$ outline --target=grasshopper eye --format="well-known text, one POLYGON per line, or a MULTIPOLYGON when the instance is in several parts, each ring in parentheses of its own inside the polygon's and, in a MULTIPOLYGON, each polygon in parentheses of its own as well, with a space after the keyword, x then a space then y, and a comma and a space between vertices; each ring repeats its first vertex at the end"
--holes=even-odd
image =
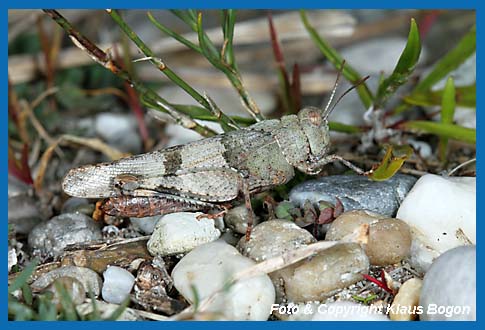
POLYGON ((322 122, 322 120, 321 116, 319 112, 313 110, 308 112, 308 119, 310 122, 312 124, 316 126, 320 126, 322 122))

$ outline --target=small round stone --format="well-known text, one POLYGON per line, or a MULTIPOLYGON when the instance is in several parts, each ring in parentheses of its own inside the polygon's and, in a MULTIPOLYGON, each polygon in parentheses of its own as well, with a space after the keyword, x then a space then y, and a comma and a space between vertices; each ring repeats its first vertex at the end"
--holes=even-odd
POLYGON ((386 217, 371 211, 363 210, 352 210, 343 213, 334 220, 330 225, 325 236, 325 240, 331 241, 335 240, 340 240, 345 236, 355 232, 362 224, 371 224, 376 222, 381 219, 386 218, 386 217))
POLYGON ((30 233, 28 239, 29 244, 33 249, 37 249, 46 254, 56 256, 60 255, 66 246, 77 243, 83 243, 98 240, 102 238, 101 232, 99 226, 93 219, 83 214, 77 213, 66 213, 55 217, 45 222, 38 224, 30 233))
POLYGON ((276 285, 277 297, 277 301, 287 301, 295 303, 313 301, 321 301, 329 297, 337 291, 363 279, 361 274, 368 274, 369 266, 369 261, 364 251, 359 244, 353 243, 342 243, 322 251, 312 258, 303 260, 277 271, 271 273, 271 278, 276 285))
POLYGON ((409 256, 411 245, 411 235, 409 227, 406 223, 398 219, 389 218, 380 220, 369 227, 369 240, 365 250, 370 262, 372 265, 383 266, 397 263, 409 256))
POLYGON ((203 217, 197 220, 197 217, 204 214, 200 213, 180 212, 165 215, 158 221, 152 234, 147 244, 148 251, 153 255, 166 256, 186 253, 200 245, 217 240, 220 237, 221 233, 215 226, 214 220, 203 217))
MULTIPOLYGON (((224 221, 227 227, 237 233, 241 234, 245 234, 247 229, 248 211, 245 205, 241 205, 233 208, 228 211, 224 216, 224 221)), ((256 226, 258 222, 258 218, 256 216, 253 226, 256 226)))
POLYGON ((372 265, 383 266, 399 262, 409 256, 411 248, 411 234, 409 226, 404 222, 398 219, 391 218, 387 218, 372 212, 361 210, 356 210, 345 212, 332 222, 326 236, 326 240, 339 240, 348 235, 355 232, 361 224, 369 224, 369 237, 368 242, 365 247, 366 252, 372 265))
POLYGON ((291 221, 277 219, 263 222, 255 227, 252 232, 250 240, 247 242, 245 236, 241 238, 237 246, 238 250, 244 255, 258 262, 262 261, 275 256, 280 255, 286 251, 296 249, 302 246, 316 242, 316 239, 307 231, 301 228, 291 221))
POLYGON ((105 301, 111 303, 119 304, 123 302, 129 295, 133 287, 135 281, 135 277, 131 273, 124 269, 120 267, 115 266, 111 266, 103 273, 104 281, 102 291, 102 296, 105 301))

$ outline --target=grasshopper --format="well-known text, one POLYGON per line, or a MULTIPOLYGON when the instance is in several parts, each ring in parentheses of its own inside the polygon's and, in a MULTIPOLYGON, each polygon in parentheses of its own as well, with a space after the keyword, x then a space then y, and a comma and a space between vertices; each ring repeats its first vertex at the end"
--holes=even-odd
POLYGON ((63 189, 68 195, 87 198, 105 198, 99 206, 106 214, 139 217, 185 211, 224 209, 224 204, 242 196, 249 213, 246 239, 249 239, 253 222, 253 214, 251 206, 250 195, 286 183, 293 178, 296 169, 308 174, 318 174, 324 165, 338 160, 361 175, 363 171, 338 155, 329 154, 330 144, 328 117, 340 98, 352 89, 347 90, 337 101, 334 106, 330 106, 335 95, 341 73, 340 69, 328 103, 325 108, 307 107, 300 110, 297 115, 288 115, 278 119, 260 121, 248 127, 189 143, 126 158, 111 162, 83 166, 69 171, 63 181, 63 189))

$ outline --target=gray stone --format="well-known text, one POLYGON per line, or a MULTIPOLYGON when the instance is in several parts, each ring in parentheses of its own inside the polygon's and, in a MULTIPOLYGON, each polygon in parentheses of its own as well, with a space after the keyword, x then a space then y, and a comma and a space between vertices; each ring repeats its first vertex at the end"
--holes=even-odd
POLYGON ((430 268, 424 276, 420 299, 420 305, 423 306, 425 313, 420 316, 420 320, 465 320, 469 321, 476 320, 476 246, 463 246, 454 248, 444 253, 434 261, 430 268), (434 306, 440 306, 444 310, 440 313, 434 313, 439 310, 434 306))
POLYGON ((291 221, 277 219, 264 222, 256 226, 251 233, 251 239, 247 242, 245 237, 240 238, 237 248, 242 254, 258 262, 266 260, 272 257, 278 256, 287 251, 296 249, 302 246, 316 242, 316 239, 307 231, 301 228, 291 221))
POLYGON ((156 215, 158 216, 154 216, 139 218, 130 218, 130 221, 134 228, 137 231, 147 235, 152 234, 156 225, 158 222, 163 216, 164 215, 156 215))
POLYGON ((322 200, 336 204, 335 196, 341 200, 345 211, 356 210, 369 210, 390 217, 395 215, 400 204, 417 179, 411 176, 402 174, 398 174, 385 181, 373 181, 366 177, 355 175, 339 175, 324 177, 302 183, 294 187, 290 193, 290 201, 302 205, 307 200, 316 203, 322 200))
POLYGON ((78 305, 84 302, 86 296, 86 292, 83 283, 77 279, 72 277, 65 276, 57 279, 48 286, 44 291, 49 291, 53 293, 52 302, 57 305, 61 304, 63 292, 58 289, 58 285, 63 286, 71 298, 74 305, 78 305))
POLYGON ((297 303, 312 301, 322 301, 329 297, 339 290, 359 281, 362 280, 362 275, 368 273, 369 267, 369 261, 364 251, 359 244, 353 243, 341 243, 322 251, 312 258, 303 260, 270 274, 273 283, 277 283, 276 287, 277 301, 280 302, 285 301, 297 303))
POLYGON ((31 248, 37 249, 43 254, 55 256, 59 256, 63 251, 65 247, 71 244, 88 242, 101 239, 102 235, 98 224, 91 218, 83 214, 77 213, 66 213, 55 217, 45 222, 38 224, 30 233, 28 237, 28 242, 31 248))
MULTIPOLYGON (((227 227, 237 233, 242 234, 246 234, 248 215, 248 211, 245 205, 241 205, 230 209, 224 216, 224 221, 227 227)), ((253 226, 257 226, 259 218, 255 217, 254 221, 253 226)))
POLYGON ((56 280, 60 278, 66 277, 70 277, 79 280, 83 285, 86 292, 92 291, 95 296, 97 296, 101 293, 102 281, 99 275, 94 271, 88 268, 83 267, 71 266, 66 266, 64 267, 58 268, 40 276, 38 279, 33 282, 31 286, 33 290, 37 291, 41 291, 46 288, 56 280))
POLYGON ((94 209, 94 205, 90 203, 87 199, 83 198, 71 197, 63 204, 62 208, 61 213, 77 213, 75 212, 83 213, 87 215, 91 215, 93 213, 94 209))

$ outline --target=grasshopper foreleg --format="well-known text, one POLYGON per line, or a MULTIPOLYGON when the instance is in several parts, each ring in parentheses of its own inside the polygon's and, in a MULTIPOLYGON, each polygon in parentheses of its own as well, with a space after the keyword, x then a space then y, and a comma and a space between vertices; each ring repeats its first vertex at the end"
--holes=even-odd
POLYGON ((307 170, 309 171, 306 173, 314 174, 318 173, 322 168, 324 166, 329 163, 337 161, 340 161, 341 163, 360 175, 365 175, 369 172, 367 172, 357 166, 353 164, 349 161, 338 155, 334 154, 330 155, 328 155, 324 157, 316 162, 308 165, 307 170))

